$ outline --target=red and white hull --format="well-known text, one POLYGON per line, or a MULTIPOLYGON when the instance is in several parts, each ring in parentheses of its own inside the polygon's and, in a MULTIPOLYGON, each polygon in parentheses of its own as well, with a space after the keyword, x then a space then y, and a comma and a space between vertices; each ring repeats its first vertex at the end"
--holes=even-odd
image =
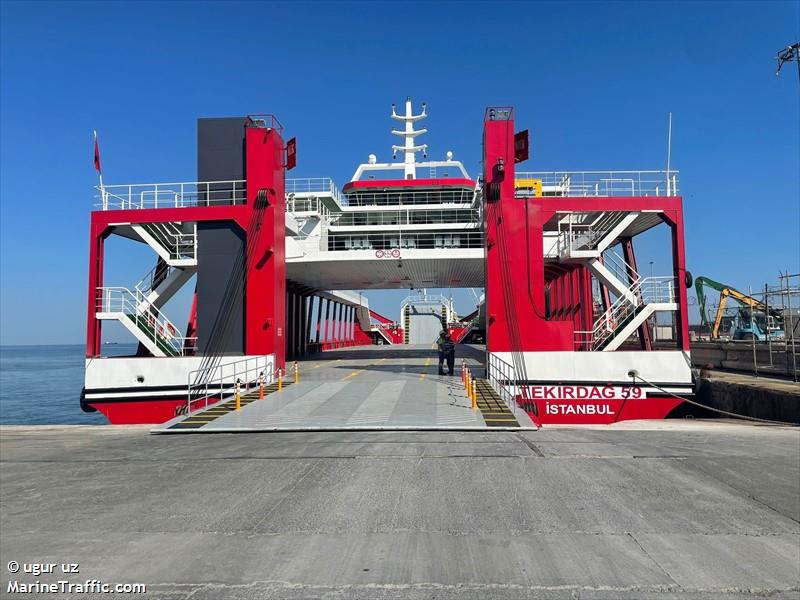
MULTIPOLYGON (((88 412, 99 411, 113 424, 160 424, 173 418, 187 405, 187 392, 192 373, 201 366, 203 357, 169 358, 131 357, 98 358, 87 359, 85 385, 81 398, 81 407, 88 412)), ((221 369, 230 363, 241 362, 248 357, 234 356, 220 358, 221 369)), ((274 356, 266 356, 265 374, 274 373, 274 356)), ((264 357, 249 357, 253 359, 264 360, 264 357)), ((268 374, 266 383, 273 381, 268 374)), ((253 378, 252 372, 248 377, 253 378)))

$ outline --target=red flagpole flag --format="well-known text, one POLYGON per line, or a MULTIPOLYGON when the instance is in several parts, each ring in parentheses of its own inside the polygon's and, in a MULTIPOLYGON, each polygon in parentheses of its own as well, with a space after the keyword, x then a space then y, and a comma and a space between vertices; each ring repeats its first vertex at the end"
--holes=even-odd
POLYGON ((101 166, 100 157, 99 144, 97 136, 96 131, 94 133, 94 163, 95 169, 99 172, 97 173, 102 173, 101 166))

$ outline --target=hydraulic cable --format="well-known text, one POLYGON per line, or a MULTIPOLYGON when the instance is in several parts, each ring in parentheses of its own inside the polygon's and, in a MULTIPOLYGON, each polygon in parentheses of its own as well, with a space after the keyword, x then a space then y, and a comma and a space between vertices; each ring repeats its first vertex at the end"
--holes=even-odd
POLYGON ((237 258, 232 267, 217 317, 210 331, 205 353, 192 384, 192 388, 197 388, 208 382, 213 372, 220 364, 226 339, 229 332, 235 310, 235 303, 240 292, 244 292, 245 270, 252 260, 262 233, 262 224, 264 211, 267 205, 267 189, 260 189, 257 194, 254 208, 246 234, 246 248, 237 258))
POLYGON ((257 204, 246 233, 247 245, 244 252, 239 255, 231 270, 219 313, 210 333, 207 351, 201 364, 201 369, 217 364, 221 357, 223 346, 230 328, 231 321, 235 308, 235 302, 239 293, 243 291, 245 269, 252 259, 254 251, 258 244, 261 232, 261 224, 266 197, 266 190, 260 190, 256 202, 257 204))

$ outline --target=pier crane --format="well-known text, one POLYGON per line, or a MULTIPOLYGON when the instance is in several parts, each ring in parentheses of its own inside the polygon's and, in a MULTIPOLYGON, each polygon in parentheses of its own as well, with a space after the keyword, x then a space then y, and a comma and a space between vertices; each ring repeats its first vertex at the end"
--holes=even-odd
POLYGON ((769 338, 778 339, 783 337, 783 315, 779 310, 769 307, 764 303, 735 289, 731 286, 723 284, 709 278, 700 276, 695 281, 695 285, 702 323, 711 330, 711 339, 719 339, 721 326, 726 319, 726 306, 729 298, 738 302, 740 307, 733 319, 728 318, 731 326, 731 340, 752 340, 765 341, 769 338), (719 292, 720 297, 713 325, 710 325, 706 310, 706 299, 704 291, 705 285, 719 292))

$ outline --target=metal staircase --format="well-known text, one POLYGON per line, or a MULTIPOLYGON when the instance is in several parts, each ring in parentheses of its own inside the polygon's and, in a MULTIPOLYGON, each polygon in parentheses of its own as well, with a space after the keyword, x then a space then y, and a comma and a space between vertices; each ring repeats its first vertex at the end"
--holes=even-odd
POLYGON ((172 357, 181 356, 187 340, 176 326, 157 308, 148 302, 142 292, 122 287, 104 287, 98 289, 96 318, 102 320, 118 320, 156 357, 172 357))
POLYGON ((628 295, 620 295, 612 304, 595 322, 591 332, 577 332, 581 341, 589 344, 592 351, 614 351, 624 342, 650 317, 657 311, 677 311, 674 277, 648 277, 638 279, 630 286, 628 295), (629 301, 629 295, 635 300, 629 301))
POLYGON ((132 224, 131 227, 145 243, 149 245, 168 265, 175 267, 193 267, 197 265, 197 228, 196 223, 185 225, 179 222, 164 222, 161 223, 132 224))
POLYGON ((145 310, 149 305, 159 309, 181 289, 186 282, 196 273, 196 266, 178 267, 169 266, 164 260, 159 260, 155 267, 142 278, 135 286, 136 291, 140 292, 144 298, 139 310, 145 310))
POLYGON ((96 318, 102 320, 117 320, 141 342, 154 357, 170 357, 181 356, 193 338, 186 338, 181 332, 160 310, 197 271, 197 223, 164 222, 156 223, 131 224, 132 230, 157 253, 159 261, 131 290, 125 287, 108 287, 98 288, 96 318))
POLYGON ((587 267, 601 284, 606 286, 616 297, 606 311, 595 320, 591 331, 576 331, 576 343, 579 347, 594 351, 612 351, 617 349, 649 318, 657 311, 677 311, 675 277, 642 277, 615 252, 609 249, 640 215, 636 212, 611 211, 596 213, 568 213, 560 219, 557 246, 558 258, 563 262, 576 262, 587 267))

